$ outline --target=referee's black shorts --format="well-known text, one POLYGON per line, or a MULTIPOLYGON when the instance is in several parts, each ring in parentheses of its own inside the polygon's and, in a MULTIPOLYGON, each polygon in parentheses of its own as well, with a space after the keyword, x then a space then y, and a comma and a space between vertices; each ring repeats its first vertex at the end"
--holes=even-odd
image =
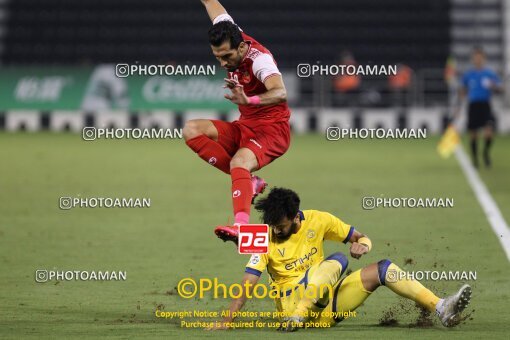
POLYGON ((468 127, 467 125, 468 130, 475 130, 483 127, 490 126, 494 126, 494 117, 492 113, 491 105, 487 100, 482 102, 473 102, 469 103, 468 112, 468 127))

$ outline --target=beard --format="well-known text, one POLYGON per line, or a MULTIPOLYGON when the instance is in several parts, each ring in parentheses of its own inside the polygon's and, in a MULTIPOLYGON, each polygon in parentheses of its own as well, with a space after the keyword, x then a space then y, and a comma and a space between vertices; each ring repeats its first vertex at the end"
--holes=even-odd
POLYGON ((239 55, 236 61, 235 61, 233 65, 228 65, 230 66, 225 69, 230 72, 234 72, 238 69, 241 64, 242 60, 242 57, 240 56, 239 55))
POLYGON ((237 70, 238 66, 234 66, 236 67, 227 67, 227 71, 230 72, 235 72, 237 70))
POLYGON ((279 243, 288 240, 291 236, 297 232, 297 227, 298 227, 297 223, 292 223, 291 227, 288 233, 286 234, 284 234, 276 235, 273 230, 273 235, 279 243))

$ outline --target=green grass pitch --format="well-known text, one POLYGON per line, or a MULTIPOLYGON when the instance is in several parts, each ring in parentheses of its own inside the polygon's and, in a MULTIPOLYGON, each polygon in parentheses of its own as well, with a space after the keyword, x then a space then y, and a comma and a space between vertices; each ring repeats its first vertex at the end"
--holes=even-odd
MULTIPOLYGON (((472 317, 457 328, 445 329, 436 322, 431 328, 411 327, 419 313, 411 303, 403 303, 408 310, 397 315, 399 325, 392 327, 379 326, 379 321, 387 309, 398 307, 402 300, 382 286, 358 310, 358 317, 344 321, 334 328, 301 330, 296 334, 281 334, 269 329, 247 329, 224 332, 207 332, 201 329, 181 329, 178 320, 157 319, 153 314, 157 307, 167 311, 205 310, 216 311, 228 307, 229 301, 211 299, 182 299, 173 289, 181 278, 217 277, 223 283, 239 283, 248 258, 237 254, 233 245, 218 241, 212 231, 215 225, 227 222, 231 213, 230 178, 203 162, 179 140, 168 141, 104 140, 93 142, 82 141, 79 135, 42 133, 1 133, 0 141, 0 338, 88 338, 98 336, 117 338, 230 338, 245 339, 307 337, 335 339, 414 338, 507 338, 510 328, 507 309, 510 296, 510 266, 455 158, 441 160, 435 152, 436 139, 403 141, 349 140, 330 142, 320 135, 293 136, 292 147, 285 156, 259 172, 271 185, 293 188, 301 195, 303 209, 312 208, 331 212, 370 236, 374 245, 372 252, 360 260, 350 259, 350 269, 355 269, 387 257, 408 270, 471 270, 477 272, 477 280, 473 283, 473 300, 467 310, 472 317), (151 197, 151 207, 146 209, 76 209, 65 211, 58 209, 59 196, 151 197), (362 196, 382 196, 390 197, 453 197, 456 207, 449 209, 380 209, 365 211, 361 206, 362 196), (35 269, 84 270, 125 270, 128 280, 103 282, 85 281, 35 283, 35 269)), ((494 147, 494 169, 479 171, 506 219, 510 222, 510 137, 497 137, 494 147)), ((455 292, 461 282, 423 282, 439 294, 455 292)), ((273 311, 272 300, 250 301, 245 309, 256 311, 273 311)), ((344 244, 326 243, 326 254, 338 249, 348 252, 344 244)), ((268 282, 265 273, 261 281, 268 282)))

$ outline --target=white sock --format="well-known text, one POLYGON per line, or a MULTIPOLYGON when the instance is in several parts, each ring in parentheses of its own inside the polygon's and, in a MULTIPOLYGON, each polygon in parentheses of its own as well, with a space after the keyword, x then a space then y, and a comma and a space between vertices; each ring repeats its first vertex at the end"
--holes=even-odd
POLYGON ((438 303, 436 305, 436 312, 439 316, 440 315, 444 308, 443 303, 444 305, 444 299, 440 299, 438 303))

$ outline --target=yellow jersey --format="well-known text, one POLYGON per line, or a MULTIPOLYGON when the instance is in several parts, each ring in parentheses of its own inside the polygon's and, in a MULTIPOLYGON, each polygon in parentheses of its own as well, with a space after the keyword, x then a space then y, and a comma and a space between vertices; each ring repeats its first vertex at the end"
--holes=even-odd
POLYGON ((316 210, 299 211, 301 222, 301 226, 297 233, 290 236, 290 238, 284 241, 280 241, 269 232, 269 245, 267 254, 256 254, 252 255, 246 267, 246 272, 255 275, 260 276, 266 268, 273 284, 279 286, 289 284, 302 277, 306 270, 316 263, 320 263, 324 258, 323 249, 323 241, 327 240, 340 241, 347 244, 354 231, 354 227, 345 223, 341 220, 329 213, 316 210))

